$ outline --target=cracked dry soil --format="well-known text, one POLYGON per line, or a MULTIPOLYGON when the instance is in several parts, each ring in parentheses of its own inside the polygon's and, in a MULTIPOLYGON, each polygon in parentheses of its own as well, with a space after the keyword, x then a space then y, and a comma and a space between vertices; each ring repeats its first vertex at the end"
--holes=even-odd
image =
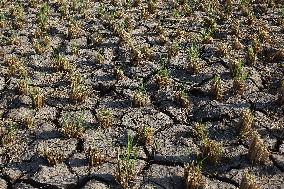
POLYGON ((2 0, 0 4, 1 8, 0 87, 0 189, 66 188, 99 189, 124 187, 118 177, 118 151, 125 150, 131 135, 137 154, 129 159, 134 160, 133 177, 126 188, 155 189, 174 189, 191 188, 184 177, 184 167, 193 162, 200 163, 204 188, 242 188, 241 184, 243 175, 248 172, 255 177, 255 183, 259 188, 284 189, 284 122, 283 118, 284 112, 284 43, 283 39, 284 23, 283 0, 246 1, 228 0, 169 0, 165 1, 157 0, 109 0, 105 1, 85 0, 13 0, 2 0), (253 135, 240 136, 239 128, 244 110, 249 110, 252 118, 249 134, 256 133, 269 153, 264 163, 253 163, 249 155, 253 135), (216 162, 209 162, 209 154, 202 156, 205 139, 220 142, 222 150, 216 162), (102 155, 103 161, 90 165, 88 153, 90 147, 97 148, 102 155), (103 110, 109 110, 111 117, 111 125, 105 129, 101 117, 103 110), (55 158, 55 154, 44 155, 44 149, 58 154, 54 164, 49 158, 55 158), (134 100, 136 94, 140 94, 141 106, 136 107, 134 100), (232 66, 240 60, 244 63, 235 70, 232 66), (148 143, 142 142, 146 127, 148 143), (243 83, 240 88, 235 88, 236 80, 243 83), (217 90, 213 90, 215 81, 220 81, 217 90), (202 126, 201 131, 194 128, 198 124, 202 126), (182 101, 177 99, 177 94, 181 94, 182 101))

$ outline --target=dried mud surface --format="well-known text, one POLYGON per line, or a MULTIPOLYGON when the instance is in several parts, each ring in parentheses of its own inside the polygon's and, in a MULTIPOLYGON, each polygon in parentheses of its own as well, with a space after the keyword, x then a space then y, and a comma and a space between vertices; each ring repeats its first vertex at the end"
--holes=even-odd
POLYGON ((156 13, 150 15, 146 20, 141 18, 141 13, 148 6, 144 0, 139 7, 130 6, 132 1, 121 2, 115 5, 108 1, 88 1, 83 12, 73 10, 71 5, 74 0, 69 2, 70 16, 62 17, 59 3, 54 0, 47 1, 50 8, 48 15, 48 30, 46 35, 50 37, 50 43, 45 52, 38 54, 34 48, 34 37, 37 27, 36 16, 44 2, 39 0, 34 7, 26 0, 9 1, 4 0, 1 4, 1 13, 5 18, 5 23, 1 29, 0 66, 0 137, 3 138, 6 132, 12 124, 15 134, 12 142, 8 144, 0 143, 0 188, 16 189, 33 188, 81 188, 85 189, 100 188, 122 188, 116 178, 117 170, 117 149, 126 149, 128 134, 135 137, 144 125, 152 126, 154 144, 145 146, 135 140, 138 155, 135 166, 135 176, 131 188, 148 189, 152 188, 165 189, 177 189, 186 188, 184 177, 184 166, 192 161, 200 162, 201 142, 192 132, 193 125, 198 122, 206 125, 209 138, 221 142, 223 147, 223 154, 219 162, 214 164, 204 161, 202 167, 202 175, 205 182, 205 188, 239 188, 242 176, 247 170, 255 176, 257 184, 262 188, 284 188, 284 108, 278 102, 284 72, 283 26, 277 22, 281 16, 281 1, 255 1, 249 8, 255 19, 253 24, 248 24, 248 17, 239 10, 239 2, 233 0, 232 12, 228 19, 221 20, 221 15, 216 16, 216 24, 217 32, 212 36, 214 40, 206 44, 200 36, 204 28, 204 20, 208 13, 205 9, 207 0, 193 6, 192 14, 186 15, 182 5, 174 7, 174 1, 157 1, 156 13), (241 139, 238 134, 238 123, 244 109, 250 109, 254 118, 253 128, 260 136, 270 153, 268 162, 263 165, 252 164, 248 157, 249 141, 241 139), (237 59, 246 60, 247 47, 251 44, 251 36, 262 28, 266 28, 270 38, 260 42, 260 48, 254 66, 245 62, 244 67, 248 74, 243 94, 235 94, 233 87, 233 78, 230 72, 230 61, 237 59), (69 98, 70 90, 70 72, 56 70, 52 63, 54 50, 59 51, 74 67, 73 72, 80 73, 88 92, 87 98, 82 102, 75 102, 69 98), (44 107, 36 108, 32 96, 19 93, 19 84, 21 77, 19 71, 12 73, 7 61, 10 57, 18 57, 29 78, 28 85, 39 89, 44 96, 44 107), (115 23, 123 23, 125 18, 130 18, 133 26, 132 30, 127 29, 129 36, 128 43, 123 43, 115 31, 114 24, 101 15, 102 7, 117 13, 115 23), (68 137, 62 133, 62 121, 67 114, 80 118, 86 129, 80 138, 68 137), (178 54, 169 58, 167 67, 169 83, 164 87, 157 87, 156 76, 161 66, 161 59, 168 54, 168 44, 179 42, 178 54), (199 73, 191 73, 188 69, 187 51, 197 39, 199 48, 199 61, 202 67, 199 73), (95 144, 107 156, 106 161, 99 165, 90 166, 86 155, 89 147, 95 144), (50 165, 46 158, 39 153, 39 148, 48 148, 62 152, 63 161, 55 165, 50 165), (139 65, 134 66, 129 43, 133 43, 138 50, 147 45, 151 50, 151 56, 143 57, 139 65), (142 107, 133 107, 133 96, 142 84, 149 98, 149 103, 142 107), (98 113, 105 108, 111 109, 113 115, 112 126, 105 129, 99 126, 98 113), (215 100, 210 88, 216 74, 220 75, 224 93, 222 100, 215 100), (16 22, 9 12, 19 4, 23 6, 24 25, 18 29, 12 25, 16 22), (69 21, 72 16, 80 23, 80 33, 75 38, 69 39, 67 35, 69 21), (183 87, 188 94, 189 106, 184 109, 175 99, 175 94, 179 86, 183 87), (233 46, 232 22, 240 21, 239 38, 243 48, 237 50, 233 46), (222 43, 231 50, 224 56, 218 55, 218 46, 222 43), (283 53, 281 57, 277 59, 265 53, 267 49, 283 53), (162 27, 167 43, 158 42, 162 34, 157 32, 157 26, 162 27), (114 73, 117 68, 123 69, 124 79, 118 79, 114 73), (94 37, 98 32, 102 37, 102 43, 94 44, 94 37), (28 128, 25 121, 28 117, 33 118, 33 125, 28 128), (99 52, 104 56, 103 63, 99 63, 96 57, 99 52), (73 46, 77 46, 78 54, 72 51, 73 46), (182 38, 178 36, 179 31, 185 32, 182 38))

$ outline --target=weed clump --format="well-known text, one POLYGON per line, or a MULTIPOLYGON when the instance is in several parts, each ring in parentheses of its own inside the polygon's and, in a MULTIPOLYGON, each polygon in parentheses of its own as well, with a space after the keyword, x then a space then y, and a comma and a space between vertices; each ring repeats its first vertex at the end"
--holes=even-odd
POLYGON ((102 52, 97 52, 97 53, 95 57, 96 62, 99 64, 103 64, 105 62, 105 58, 102 52))
POLYGON ((88 148, 87 155, 88 161, 90 166, 94 166, 99 165, 106 162, 106 156, 98 149, 94 147, 89 146, 91 147, 88 148))
POLYGON ((71 90, 69 95, 70 99, 75 101, 76 102, 83 102, 87 99, 88 95, 89 95, 87 91, 87 87, 85 86, 84 81, 80 74, 76 73, 71 76, 71 90))
POLYGON ((132 106, 135 107, 141 107, 146 106, 149 102, 149 98, 147 94, 146 95, 146 90, 143 84, 142 83, 141 87, 138 87, 140 88, 136 90, 133 96, 132 101, 132 106))
POLYGON ((168 54, 169 58, 177 56, 179 51, 179 44, 176 42, 171 43, 167 48, 168 48, 168 54))
POLYGON ((81 32, 81 30, 80 25, 78 21, 72 20, 69 24, 67 30, 67 38, 70 39, 74 39, 79 37, 81 32))
POLYGON ((67 58, 60 54, 56 55, 55 55, 52 61, 53 65, 53 66, 56 70, 57 71, 62 71, 71 72, 73 70, 73 66, 71 64, 68 60, 67 58))
POLYGON ((179 105, 180 103, 180 106, 184 108, 188 108, 189 106, 189 97, 187 93, 186 94, 185 90, 180 90, 175 92, 175 97, 174 95, 175 100, 179 105))
POLYGON ((42 157, 46 158, 49 164, 49 165, 53 166, 59 164, 63 162, 65 158, 63 153, 57 150, 51 149, 47 147, 42 147, 44 148, 40 148, 39 147, 38 152, 42 157))
POLYGON ((34 87, 30 89, 29 93, 33 100, 33 103, 36 108, 41 108, 43 107, 45 103, 44 99, 44 95, 40 90, 40 88, 36 87, 34 87))
POLYGON ((160 88, 167 86, 169 82, 169 73, 167 69, 165 68, 161 69, 160 69, 157 74, 156 77, 155 76, 157 86, 160 88))
POLYGON ((16 138, 17 130, 16 126, 13 122, 9 120, 7 123, 8 124, 6 128, 4 130, 4 127, 2 132, 2 128, 0 133, 1 141, 1 145, 4 146, 11 145, 16 142, 16 138))
POLYGON ((5 60, 7 67, 8 65, 8 73, 10 77, 13 76, 19 75, 22 78, 26 78, 28 77, 28 73, 25 67, 24 65, 23 67, 22 59, 17 56, 13 56, 6 58, 6 62, 5 60))
POLYGON ((50 10, 50 8, 47 2, 43 4, 40 8, 36 16, 36 22, 38 26, 42 31, 46 31, 48 28, 48 23, 49 25, 48 20, 49 22, 48 18, 50 10))
POLYGON ((115 76, 117 80, 121 80, 125 78, 125 76, 123 70, 120 68, 115 68, 114 71, 114 76, 115 76))
POLYGON ((216 75, 213 80, 213 82, 211 88, 211 92, 216 100, 221 100, 223 97, 223 90, 222 83, 221 79, 219 75, 216 75))
POLYGON ((246 57, 248 64, 253 65, 256 63, 257 53, 256 55, 255 49, 251 46, 250 46, 247 48, 247 52, 246 57))
POLYGON ((141 51, 141 50, 134 46, 132 46, 131 49, 131 56, 132 64, 135 66, 137 66, 141 64, 143 59, 143 55, 141 51))
POLYGON ((28 115, 26 116, 25 117, 23 120, 24 125, 29 129, 32 129, 34 127, 35 119, 34 117, 28 115))
POLYGON ((100 127, 105 128, 106 128, 110 127, 113 123, 113 115, 111 110, 109 109, 103 109, 99 111, 97 115, 97 116, 99 123, 100 127))
POLYGON ((205 137, 202 141, 201 152, 201 156, 202 158, 206 158, 208 161, 208 162, 213 164, 218 163, 221 158, 223 154, 223 150, 222 143, 218 142, 217 141, 206 138, 205 137))
POLYGON ((219 45, 218 43, 217 50, 217 55, 221 57, 223 57, 227 55, 229 50, 228 49, 225 43, 220 43, 219 45))
POLYGON ((22 80, 21 78, 18 82, 18 86, 17 86, 19 94, 27 95, 29 94, 29 90, 30 88, 28 83, 28 79, 24 78, 22 80))
POLYGON ((161 62, 161 68, 160 68, 155 76, 155 80, 156 84, 159 88, 162 88, 168 85, 169 81, 169 71, 167 67, 167 62, 165 61, 168 61, 163 59, 161 62))
POLYGON ((239 127, 239 134, 240 136, 245 138, 246 137, 250 135, 252 131, 253 117, 253 116, 250 110, 248 109, 242 111, 240 120, 239 125, 240 129, 239 127))
POLYGON ((230 67, 231 72, 233 76, 233 88, 238 94, 242 94, 244 92, 245 88, 245 83, 248 74, 244 71, 244 66, 242 61, 240 59, 239 61, 235 61, 231 62, 230 67))
POLYGON ((130 188, 133 184, 134 178, 135 180, 136 172, 135 168, 137 161, 137 150, 133 144, 133 139, 129 134, 128 137, 127 150, 121 154, 120 153, 119 151, 118 156, 118 161, 116 169, 116 173, 115 177, 118 182, 124 188, 130 188))
POLYGON ((152 127, 148 126, 147 126, 143 125, 145 126, 140 127, 138 131, 138 135, 139 141, 142 141, 140 142, 144 144, 142 145, 151 146, 154 144, 154 129, 152 127))
POLYGON ((256 181, 255 177, 247 172, 246 171, 243 175, 240 186, 240 189, 259 189, 261 188, 257 185, 255 179, 256 181))
POLYGON ((269 155, 270 155, 269 151, 262 141, 257 133, 254 133, 254 135, 251 143, 249 149, 248 153, 248 157, 254 165, 255 164, 264 164, 268 162, 269 160, 269 155))
POLYGON ((188 70, 192 73, 196 74, 200 73, 201 69, 201 66, 199 58, 200 55, 198 46, 194 44, 190 47, 190 48, 188 52, 187 61, 188 59, 188 70))
POLYGON ((196 122, 197 123, 194 123, 192 127, 192 131, 191 131, 194 138, 195 136, 197 139, 202 140, 208 137, 208 130, 206 126, 204 124, 196 122))
POLYGON ((74 116, 69 113, 64 113, 62 119, 62 128, 60 129, 64 136, 74 138, 80 138, 83 136, 85 129, 84 122, 82 114, 78 115, 79 116, 74 116))
POLYGON ((202 176, 201 166, 199 165, 194 165, 194 162, 193 162, 190 164, 185 166, 184 171, 184 178, 186 182, 186 188, 189 189, 204 189, 205 187, 205 183, 202 176))

